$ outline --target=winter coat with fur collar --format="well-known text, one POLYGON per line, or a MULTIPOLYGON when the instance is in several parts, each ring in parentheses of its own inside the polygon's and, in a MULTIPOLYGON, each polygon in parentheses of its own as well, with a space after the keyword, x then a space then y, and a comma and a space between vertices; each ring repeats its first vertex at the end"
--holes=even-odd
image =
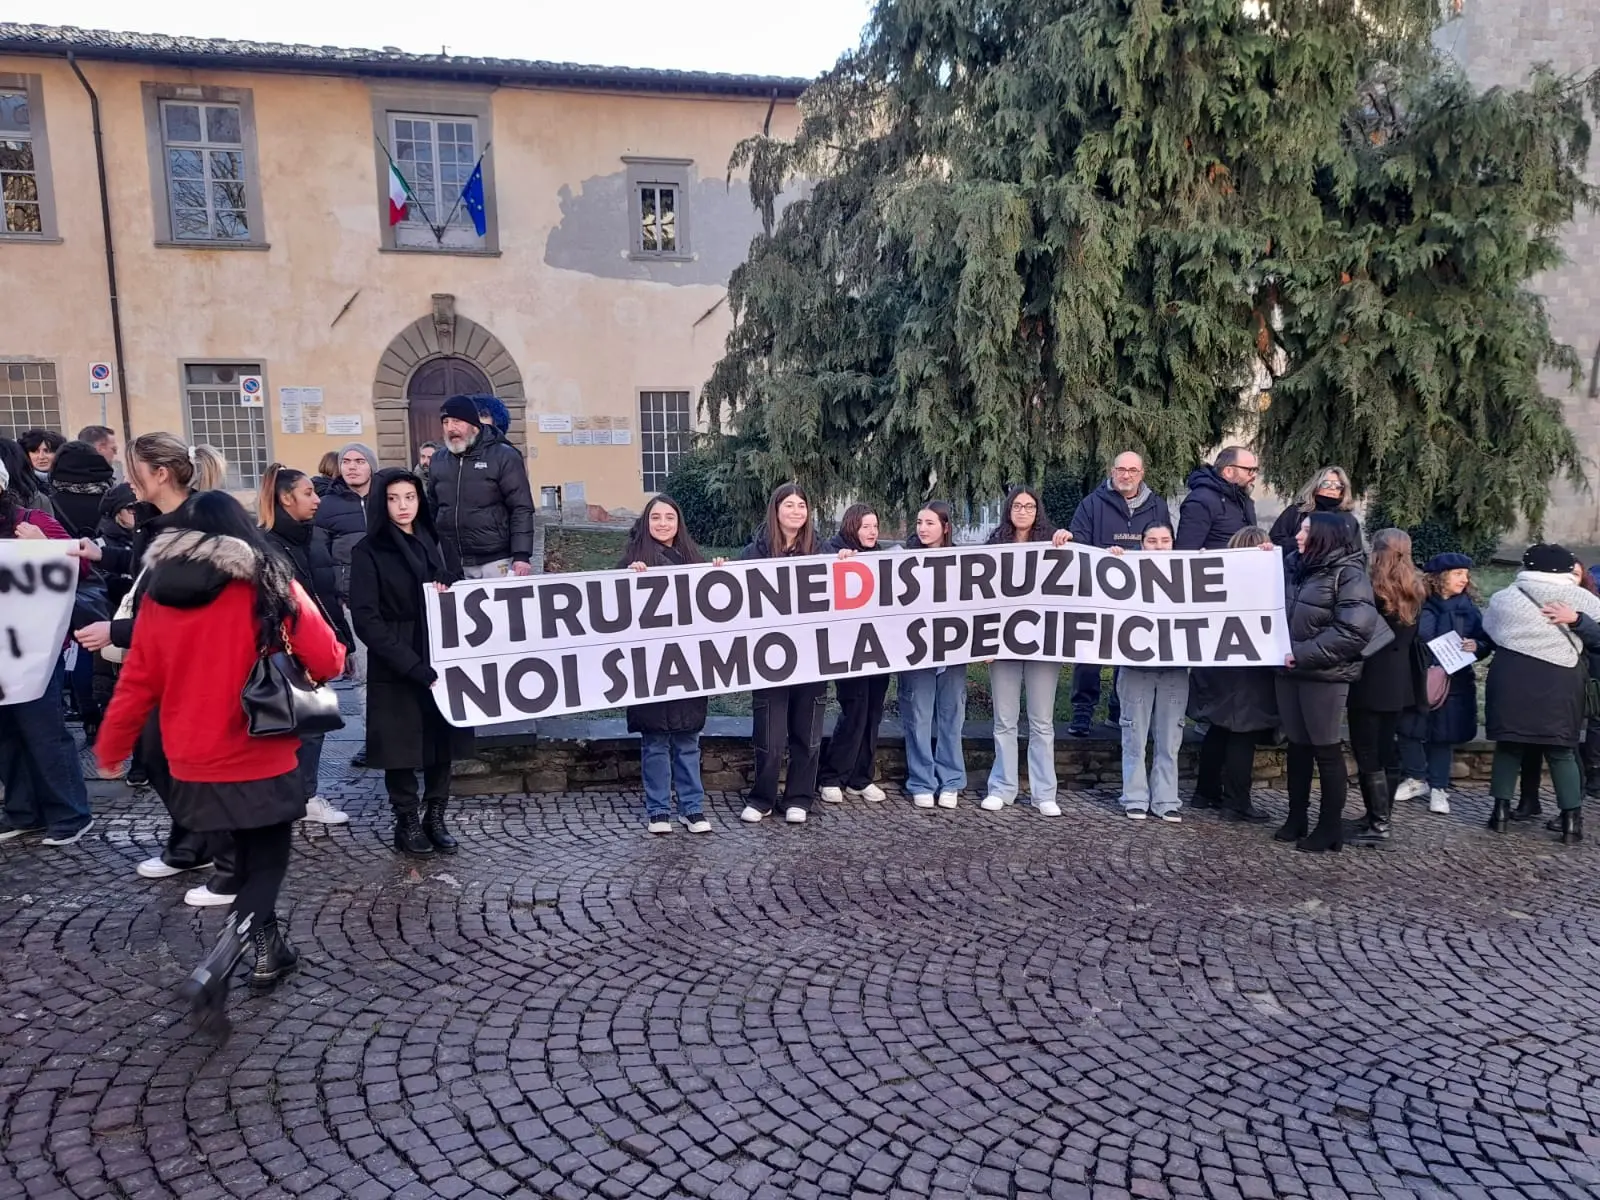
MULTIPOLYGON (((239 782, 272 778, 295 769, 300 740, 294 736, 259 738, 249 737, 240 694, 258 653, 255 604, 258 563, 254 549, 239 539, 172 529, 155 539, 144 556, 149 571, 131 645, 95 748, 101 765, 119 764, 128 757, 151 711, 159 708, 162 739, 174 778, 190 782, 239 782)), ((299 613, 286 632, 296 657, 315 679, 330 679, 344 670, 344 648, 298 582, 291 587, 299 613)))

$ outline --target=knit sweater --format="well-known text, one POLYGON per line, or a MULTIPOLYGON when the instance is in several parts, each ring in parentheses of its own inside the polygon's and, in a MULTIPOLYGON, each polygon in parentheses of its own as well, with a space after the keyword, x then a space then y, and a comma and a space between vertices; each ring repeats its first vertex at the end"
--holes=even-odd
POLYGON ((1584 615, 1600 621, 1600 599, 1583 588, 1571 574, 1520 571, 1513 584, 1492 595, 1483 623, 1485 631, 1498 647, 1568 669, 1578 663, 1581 653, 1579 641, 1564 627, 1552 623, 1541 611, 1543 604, 1564 603, 1584 615))

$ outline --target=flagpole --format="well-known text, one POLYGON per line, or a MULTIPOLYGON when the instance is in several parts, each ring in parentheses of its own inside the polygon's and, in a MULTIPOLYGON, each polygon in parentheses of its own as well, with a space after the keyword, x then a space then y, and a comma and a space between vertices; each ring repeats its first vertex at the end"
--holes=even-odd
POLYGON ((415 204, 426 225, 435 236, 436 243, 442 242, 443 226, 437 226, 429 219, 426 207, 417 196, 380 138, 375 133, 374 140, 379 146, 394 174, 400 181, 409 202, 415 204))
POLYGON ((484 148, 475 164, 474 172, 469 173, 467 183, 464 183, 455 203, 440 228, 447 229, 451 220, 459 209, 464 196, 467 184, 480 169, 483 161, 492 142, 485 144, 484 148))

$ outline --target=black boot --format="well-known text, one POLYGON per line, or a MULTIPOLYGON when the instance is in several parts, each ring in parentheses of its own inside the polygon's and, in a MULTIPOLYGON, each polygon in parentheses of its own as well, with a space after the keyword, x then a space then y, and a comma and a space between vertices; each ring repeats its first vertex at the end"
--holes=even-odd
POLYGON ((283 923, 274 915, 255 930, 252 936, 254 963, 249 979, 251 989, 262 990, 271 988, 282 978, 295 970, 298 964, 298 953, 286 942, 283 923))
POLYGON ((1309 835, 1301 838, 1296 843, 1296 850, 1313 853, 1329 851, 1338 851, 1342 848, 1344 837, 1341 811, 1332 809, 1325 798, 1320 810, 1317 826, 1309 835))
POLYGON ((179 994, 190 1006, 192 1019, 197 1030, 206 1033, 226 1034, 229 1025, 225 1010, 231 975, 244 955, 252 933, 251 920, 248 916, 241 921, 236 914, 230 914, 214 947, 181 985, 179 994))
POLYGON ((1342 749, 1339 745, 1314 747, 1314 752, 1322 795, 1317 825, 1310 835, 1299 839, 1296 843, 1297 850, 1310 853, 1341 850, 1344 838, 1342 815, 1346 794, 1347 778, 1342 749))
POLYGON ((1583 808, 1562 809, 1559 815, 1560 833, 1560 840, 1564 845, 1583 842, 1583 808))
POLYGON ((1510 801, 1508 799, 1494 798, 1492 810, 1486 826, 1490 831, 1502 833, 1506 831, 1512 818, 1510 801))
POLYGON ((1291 743, 1286 750, 1287 785, 1289 804, 1288 819, 1273 835, 1275 840, 1282 842, 1294 842, 1306 836, 1308 828, 1310 797, 1314 761, 1309 747, 1300 747, 1291 743))
POLYGON ((1380 844, 1389 840, 1391 806, 1387 774, 1380 772, 1362 772, 1357 778, 1366 810, 1366 817, 1358 833, 1351 839, 1362 844, 1380 844))
POLYGON ((427 838, 435 850, 442 854, 453 854, 457 852, 459 843, 447 830, 444 820, 444 813, 447 801, 441 799, 427 801, 423 823, 423 828, 427 838))
POLYGON ((1513 822, 1523 822, 1531 820, 1540 815, 1542 811, 1540 802, 1536 795, 1531 798, 1525 795, 1519 800, 1517 808, 1509 814, 1509 820, 1513 822))
POLYGON ((396 811, 395 822, 394 848, 398 852, 413 856, 431 856, 434 852, 434 845, 424 828, 416 808, 410 808, 396 811))

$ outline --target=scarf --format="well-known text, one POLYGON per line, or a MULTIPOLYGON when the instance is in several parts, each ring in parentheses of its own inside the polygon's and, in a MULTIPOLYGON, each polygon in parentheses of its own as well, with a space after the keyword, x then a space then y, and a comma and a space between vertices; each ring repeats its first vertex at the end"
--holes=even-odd
POLYGON ((1582 654, 1581 644, 1568 628, 1551 623, 1540 610, 1543 605, 1554 602, 1568 605, 1580 613, 1600 622, 1600 599, 1581 587, 1571 574, 1519 571, 1513 584, 1492 595, 1483 623, 1485 631, 1498 647, 1564 668, 1576 667, 1582 654))

